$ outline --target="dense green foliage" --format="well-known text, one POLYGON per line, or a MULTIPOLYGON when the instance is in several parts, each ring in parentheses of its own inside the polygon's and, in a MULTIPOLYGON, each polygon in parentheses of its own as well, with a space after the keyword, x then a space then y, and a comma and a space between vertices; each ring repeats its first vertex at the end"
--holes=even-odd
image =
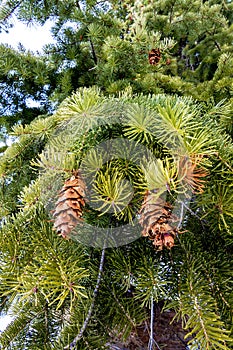
MULTIPOLYGON (((165 303, 165 309, 175 309, 177 319, 182 318, 186 331, 190 349, 233 349, 232 330, 232 252, 233 203, 232 88, 233 59, 232 52, 232 1, 177 1, 173 0, 147 1, 45 1, 25 0, 16 2, 8 0, 0 8, 1 30, 7 30, 14 12, 20 20, 29 23, 38 22, 42 24, 50 17, 54 20, 53 34, 56 42, 45 47, 43 56, 21 49, 17 50, 0 45, 1 61, 0 70, 2 97, 0 104, 3 138, 10 133, 15 141, 2 155, 0 161, 1 188, 0 193, 1 230, 0 235, 0 312, 14 314, 14 320, 0 336, 0 344, 3 349, 114 349, 113 343, 128 345, 129 336, 136 333, 139 325, 150 323, 153 306, 160 302, 165 303), (75 227, 72 240, 63 240, 53 229, 52 214, 59 191, 67 178, 80 167, 87 182, 93 180, 93 191, 84 210, 84 223, 75 227), (172 250, 156 251, 148 239, 140 236, 141 227, 135 223, 147 189, 155 192, 156 200, 162 196, 174 205, 179 232, 172 250), (138 239, 116 247, 103 248, 107 239, 97 235, 105 229, 111 236, 112 229, 128 224, 138 239), (119 142, 114 150, 116 157, 106 158, 105 150, 97 146, 115 139, 119 142), (148 52, 154 48, 161 49, 161 58, 157 65, 149 65, 148 52), (181 166, 186 159, 196 165, 190 174, 182 171, 181 166), (33 108, 28 101, 38 102, 33 108)), ((120 237, 110 236, 124 242, 126 233, 123 229, 120 237)))
POLYGON ((12 115, 25 122, 54 108, 54 103, 60 102, 78 87, 98 85, 108 93, 115 94, 129 86, 136 92, 174 93, 191 95, 201 101, 212 99, 217 102, 227 97, 231 102, 232 86, 232 5, 230 1, 196 1, 191 3, 187 1, 172 1, 108 2, 95 3, 94 1, 81 2, 73 1, 24 1, 5 1, 0 10, 0 21, 2 18, 2 31, 11 24, 11 17, 14 13, 23 21, 28 24, 35 22, 42 24, 50 17, 55 22, 52 31, 56 42, 45 47, 44 56, 37 56, 27 52, 21 47, 19 52, 3 46, 0 47, 1 53, 1 113, 7 119, 6 124, 13 124, 9 120, 12 115), (149 66, 147 56, 150 49, 160 47, 163 57, 157 66, 149 66), (31 108, 27 102, 29 98, 42 104, 37 108, 31 108))

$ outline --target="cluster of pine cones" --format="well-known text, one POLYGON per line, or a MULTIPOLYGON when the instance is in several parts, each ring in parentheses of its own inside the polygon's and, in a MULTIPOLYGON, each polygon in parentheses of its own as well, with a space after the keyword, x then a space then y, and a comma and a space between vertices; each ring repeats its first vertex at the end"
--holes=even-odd
MULTIPOLYGON (((154 193, 147 191, 140 212, 140 218, 139 222, 143 229, 142 236, 147 236, 151 241, 152 239, 154 245, 157 250, 161 250, 165 247, 171 249, 174 245, 174 239, 177 233, 176 225, 172 225, 178 220, 172 213, 172 208, 171 204, 164 201, 160 198, 155 199, 154 193)), ((70 239, 72 230, 76 227, 78 223, 82 221, 82 217, 86 199, 86 186, 81 176, 80 171, 76 171, 71 178, 65 181, 64 185, 58 195, 58 199, 55 205, 55 209, 53 213, 54 221, 54 228, 56 232, 66 239, 70 239)))

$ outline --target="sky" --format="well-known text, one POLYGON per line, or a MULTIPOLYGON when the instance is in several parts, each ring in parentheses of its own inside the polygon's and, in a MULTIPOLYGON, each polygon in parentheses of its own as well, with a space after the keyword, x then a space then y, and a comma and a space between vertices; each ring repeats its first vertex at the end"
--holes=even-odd
POLYGON ((9 316, 5 316, 6 317, 2 317, 0 320, 0 332, 4 330, 7 326, 11 320, 11 317, 9 316))
POLYGON ((50 34, 51 22, 47 21, 43 26, 37 25, 38 26, 32 25, 26 25, 20 22, 19 22, 14 18, 12 22, 14 27, 9 29, 9 33, 4 32, 0 33, 0 43, 6 43, 10 45, 15 48, 17 48, 20 42, 26 49, 29 49, 35 52, 37 51, 41 52, 42 48, 45 44, 51 43, 53 40, 51 33, 50 34))
MULTIPOLYGON (((21 23, 13 19, 14 28, 9 29, 9 33, 3 33, 5 32, 0 33, 0 44, 8 44, 14 48, 17 49, 19 42, 28 50, 36 51, 41 52, 44 45, 53 42, 52 36, 50 32, 51 22, 47 21, 44 26, 31 26, 33 25, 28 26, 21 23)), ((0 332, 4 330, 11 320, 11 316, 0 317, 0 332)))

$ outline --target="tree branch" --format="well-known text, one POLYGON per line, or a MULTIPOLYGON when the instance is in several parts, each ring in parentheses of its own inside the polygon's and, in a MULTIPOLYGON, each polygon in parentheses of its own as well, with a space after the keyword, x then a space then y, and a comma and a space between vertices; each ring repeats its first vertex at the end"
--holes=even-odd
POLYGON ((92 56, 94 61, 97 66, 97 61, 98 63, 97 58, 95 51, 93 43, 91 39, 89 39, 90 41, 92 56))
POLYGON ((102 250, 101 258, 100 262, 98 275, 96 285, 93 293, 93 297, 92 302, 90 306, 86 317, 79 333, 69 345, 64 348, 66 350, 73 349, 76 345, 78 341, 82 338, 83 334, 86 329, 92 315, 93 310, 94 308, 95 300, 97 296, 101 280, 102 272, 103 274, 103 269, 105 253, 105 246, 102 250))
POLYGON ((81 8, 78 0, 75 2, 76 7, 80 10, 81 10, 81 8))
POLYGON ((0 7, 0 11, 3 11, 2 7, 5 7, 5 11, 6 11, 4 16, 1 20, 0 18, 0 22, 4 22, 6 20, 11 16, 12 16, 14 12, 20 5, 23 1, 22 0, 17 2, 16 3, 12 8, 9 7, 13 4, 9 3, 4 5, 0 7), (8 7, 6 10, 6 6, 8 5, 8 7))
POLYGON ((154 303, 153 294, 151 297, 151 307, 150 324, 150 334, 149 332, 150 337, 148 345, 148 350, 153 350, 153 344, 155 344, 158 350, 161 350, 158 344, 154 339, 153 327, 154 323, 154 303))
POLYGON ((221 48, 218 42, 216 40, 214 41, 215 45, 220 52, 221 50, 221 48))
POLYGON ((153 296, 151 296, 151 308, 150 323, 150 337, 148 346, 148 350, 153 350, 153 330, 154 314, 154 309, 153 296))
POLYGON ((116 296, 115 292, 108 286, 108 288, 112 294, 117 303, 120 308, 134 328, 136 327, 136 323, 132 319, 129 314, 125 309, 123 305, 120 302, 116 296))

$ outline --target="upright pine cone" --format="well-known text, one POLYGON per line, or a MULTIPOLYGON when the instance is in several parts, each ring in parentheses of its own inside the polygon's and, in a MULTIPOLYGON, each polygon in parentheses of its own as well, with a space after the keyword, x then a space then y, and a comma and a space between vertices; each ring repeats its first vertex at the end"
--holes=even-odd
POLYGON ((147 191, 140 212, 140 218, 139 222, 143 228, 142 235, 149 237, 149 239, 153 241, 156 249, 161 250, 165 247, 171 249, 174 245, 174 239, 177 232, 176 225, 170 226, 177 221, 177 217, 172 214, 172 205, 166 202, 160 198, 155 198, 152 192, 147 191))
POLYGON ((64 185, 59 193, 55 211, 53 212, 54 220, 54 228, 58 234, 60 234, 63 238, 68 239, 70 238, 70 234, 73 229, 82 219, 83 208, 85 205, 85 192, 86 186, 82 179, 79 171, 75 171, 70 179, 66 180, 64 185))

